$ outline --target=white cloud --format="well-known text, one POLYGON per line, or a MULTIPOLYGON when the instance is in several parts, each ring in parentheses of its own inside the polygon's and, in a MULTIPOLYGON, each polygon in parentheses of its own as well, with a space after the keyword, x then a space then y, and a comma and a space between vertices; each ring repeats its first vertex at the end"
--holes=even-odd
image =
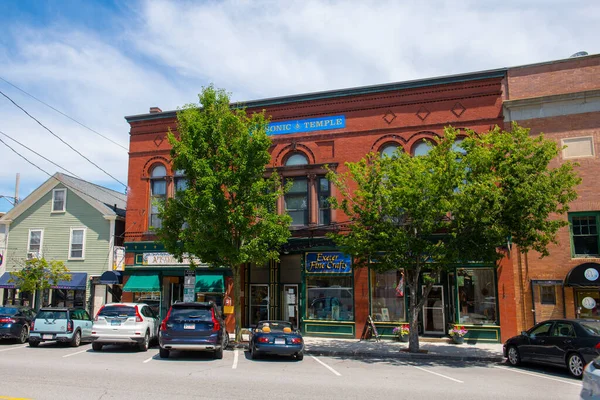
MULTIPOLYGON (((157 0, 128 3, 106 25, 111 28, 101 32, 81 28, 83 22, 63 20, 52 26, 32 26, 17 18, 5 28, 5 35, 0 45, 0 75, 94 129, 127 146, 129 127, 122 116, 147 112, 151 105, 167 110, 194 101, 202 85, 212 83, 231 92, 236 101, 299 93, 440 76, 565 58, 580 50, 599 54, 598 34, 600 3, 592 1, 503 1, 462 1, 402 2, 387 0, 361 2, 344 0, 269 1, 171 2, 157 0)), ((54 131, 122 181, 126 181, 127 153, 27 97, 0 81, 0 89, 12 97, 54 131)), ((0 96, 0 129, 39 151, 84 178, 98 183, 119 185, 71 151, 0 96)), ((0 194, 13 194, 15 172, 21 172, 23 196, 45 181, 46 176, 0 144, 0 194)), ((21 151, 51 174, 57 168, 16 146, 21 151)), ((8 207, 8 203, 0 198, 0 212, 8 207)))

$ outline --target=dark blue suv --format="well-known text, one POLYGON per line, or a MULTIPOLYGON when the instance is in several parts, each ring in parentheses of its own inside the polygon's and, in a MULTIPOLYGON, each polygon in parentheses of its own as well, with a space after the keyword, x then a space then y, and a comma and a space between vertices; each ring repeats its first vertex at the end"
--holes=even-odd
POLYGON ((223 355, 223 350, 227 347, 229 339, 221 312, 217 306, 211 302, 205 303, 199 302, 174 303, 169 310, 166 317, 162 322, 159 333, 160 358, 168 358, 172 350, 191 351, 208 351, 213 353, 215 359, 221 359, 223 355))

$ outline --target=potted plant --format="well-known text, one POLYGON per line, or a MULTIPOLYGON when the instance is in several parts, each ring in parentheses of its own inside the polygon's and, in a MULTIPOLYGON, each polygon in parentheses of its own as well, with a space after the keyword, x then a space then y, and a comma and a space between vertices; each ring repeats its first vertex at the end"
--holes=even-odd
POLYGON ((460 344, 464 343, 464 337, 468 331, 464 326, 454 325, 448 332, 452 339, 455 344, 460 344))
POLYGON ((409 324, 401 324, 401 325, 394 327, 393 331, 392 331, 398 341, 404 342, 408 342, 409 328, 409 324))

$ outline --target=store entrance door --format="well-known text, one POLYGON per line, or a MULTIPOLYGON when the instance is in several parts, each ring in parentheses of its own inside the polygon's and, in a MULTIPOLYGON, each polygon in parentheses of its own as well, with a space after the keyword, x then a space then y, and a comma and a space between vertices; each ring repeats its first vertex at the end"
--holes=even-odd
POLYGON ((265 284, 250 284, 250 295, 249 316, 250 326, 253 327, 260 321, 269 319, 269 285, 265 284))
POLYGON ((283 301, 283 320, 291 322, 294 329, 298 329, 298 284, 291 284, 289 285, 283 285, 283 293, 282 297, 283 301))
MULTIPOLYGON (((423 307, 423 319, 424 333, 435 334, 445 334, 445 317, 444 294, 442 285, 434 285, 431 290, 427 299, 423 307)), ((423 285, 422 290, 426 287, 423 285)))
POLYGON ((577 318, 590 319, 600 319, 600 291, 592 289, 580 289, 576 291, 576 314, 577 318))

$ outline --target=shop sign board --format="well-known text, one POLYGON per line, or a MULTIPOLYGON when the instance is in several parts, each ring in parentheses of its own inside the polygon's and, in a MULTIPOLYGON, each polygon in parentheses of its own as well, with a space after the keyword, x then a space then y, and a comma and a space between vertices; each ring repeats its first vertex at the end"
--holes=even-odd
POLYGON ((195 299, 195 294, 196 274, 195 270, 186 270, 184 273, 184 291, 183 302, 193 302, 195 299))
POLYGON ((114 246, 113 251, 114 249, 113 260, 113 270, 120 271, 124 271, 125 267, 125 247, 119 246, 114 246))
POLYGON ((268 124, 266 131, 267 135, 277 135, 326 130, 342 129, 346 127, 345 115, 337 115, 326 117, 297 120, 293 120, 281 122, 273 122, 268 124))
POLYGON ((352 260, 350 255, 339 252, 311 252, 306 254, 305 260, 306 270, 307 273, 333 274, 346 273, 352 273, 352 260))
POLYGON ((584 274, 585 278, 589 281, 595 281, 599 278, 600 274, 598 272, 595 268, 589 268, 585 270, 584 274))
POLYGON ((194 264, 198 266, 204 266, 199 258, 192 258, 184 254, 182 261, 180 263, 175 256, 169 253, 165 252, 155 252, 153 253, 143 253, 143 265, 158 265, 162 266, 167 265, 189 265, 193 261, 194 264))

